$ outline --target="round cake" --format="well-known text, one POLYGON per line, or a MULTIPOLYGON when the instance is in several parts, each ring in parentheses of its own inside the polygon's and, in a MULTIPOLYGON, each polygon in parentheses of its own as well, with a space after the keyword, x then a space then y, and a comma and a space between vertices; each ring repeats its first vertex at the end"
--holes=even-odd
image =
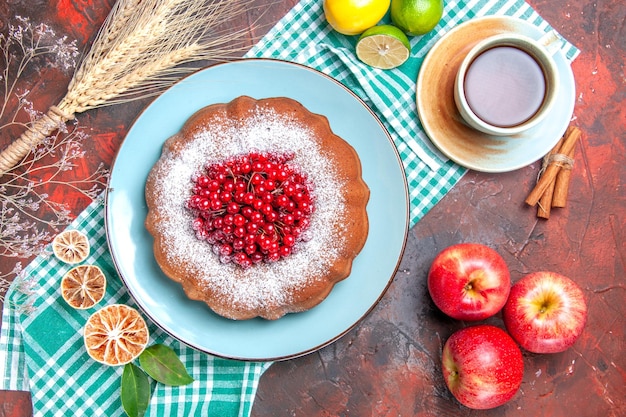
POLYGON ((216 314, 238 320, 260 317, 272 320, 289 313, 305 311, 322 302, 337 283, 350 275, 354 259, 364 246, 368 232, 367 204, 370 192, 362 178, 360 161, 356 152, 348 143, 332 132, 327 118, 310 112, 297 101, 282 97, 257 100, 242 95, 228 103, 214 104, 201 109, 187 120, 180 131, 165 142, 161 156, 149 173, 145 189, 148 212, 145 224, 154 241, 154 257, 166 276, 182 285, 188 298, 205 302, 216 314))

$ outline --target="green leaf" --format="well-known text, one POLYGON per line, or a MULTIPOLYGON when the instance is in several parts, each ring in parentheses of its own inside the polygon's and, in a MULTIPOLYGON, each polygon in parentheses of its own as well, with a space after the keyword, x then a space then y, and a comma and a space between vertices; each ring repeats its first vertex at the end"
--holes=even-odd
POLYGON ((162 344, 156 344, 145 349, 139 357, 140 365, 145 372, 157 381, 170 386, 179 386, 188 384, 195 381, 188 373, 184 365, 172 349, 162 344))
POLYGON ((121 398, 123 409, 129 417, 142 417, 147 409, 151 394, 150 382, 147 375, 138 367, 132 363, 128 363, 124 367, 121 384, 121 398))

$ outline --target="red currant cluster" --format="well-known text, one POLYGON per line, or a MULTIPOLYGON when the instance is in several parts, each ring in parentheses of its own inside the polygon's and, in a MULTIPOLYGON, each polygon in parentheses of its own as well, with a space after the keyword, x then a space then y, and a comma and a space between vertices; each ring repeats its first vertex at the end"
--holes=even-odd
POLYGON ((222 262, 233 262, 244 269, 260 262, 274 262, 291 254, 297 241, 302 240, 302 233, 309 226, 310 216, 314 209, 313 200, 306 182, 306 177, 289 166, 287 162, 293 159, 293 155, 281 154, 252 153, 235 157, 224 162, 209 165, 203 174, 195 178, 192 195, 186 205, 194 214, 193 227, 198 238, 206 241, 213 245, 213 251, 219 255, 222 262))

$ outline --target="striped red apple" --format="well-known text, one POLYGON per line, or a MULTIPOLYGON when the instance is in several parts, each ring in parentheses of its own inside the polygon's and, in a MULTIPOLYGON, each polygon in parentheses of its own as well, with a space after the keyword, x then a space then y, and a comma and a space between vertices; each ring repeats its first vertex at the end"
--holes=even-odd
POLYGON ((450 391, 459 402, 467 407, 474 409, 488 409, 497 407, 509 401, 517 392, 522 382, 524 369, 522 354, 517 344, 503 329, 490 325, 478 325, 462 329, 452 334, 444 344, 442 356, 442 366, 444 379, 450 391))
POLYGON ((503 320, 506 328, 513 338, 526 350, 535 353, 555 353, 564 351, 573 345, 583 331, 587 315, 587 307, 583 291, 574 281, 560 274, 553 272, 542 271, 528 274, 515 283, 511 289, 508 300, 503 309, 503 320))
POLYGON ((503 258, 493 249, 485 245, 474 243, 462 243, 447 247, 438 254, 433 261, 428 274, 428 289, 432 299, 437 307, 445 314, 455 319, 475 321, 485 319, 498 313, 506 302, 511 287, 509 270, 503 258))

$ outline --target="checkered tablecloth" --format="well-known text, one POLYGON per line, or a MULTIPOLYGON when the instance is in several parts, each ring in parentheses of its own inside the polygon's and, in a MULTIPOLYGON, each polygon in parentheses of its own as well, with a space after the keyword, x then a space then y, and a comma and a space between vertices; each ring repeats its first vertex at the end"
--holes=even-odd
MULTIPOLYGON (((89 238, 91 248, 90 255, 83 263, 98 265, 108 279, 105 299, 91 309, 75 310, 60 297, 60 280, 73 266, 59 261, 52 255, 41 255, 27 267, 22 275, 15 281, 5 299, 2 328, 0 336, 0 365, 3 379, 0 385, 3 389, 31 390, 35 416, 124 416, 119 397, 122 367, 108 367, 92 360, 85 351, 82 336, 82 329, 88 317, 95 311, 106 304, 121 303, 136 307, 117 274, 106 242, 103 199, 92 203, 69 227, 84 232, 89 238)), ((185 387, 172 387, 153 383, 153 396, 147 416, 248 416, 250 411, 260 376, 270 363, 231 361, 207 355, 185 346, 162 331, 148 320, 151 344, 162 343, 174 349, 195 381, 185 387)))
MULTIPOLYGON (((415 86, 420 66, 431 47, 448 31, 461 23, 476 17, 488 15, 509 15, 528 21, 546 32, 553 28, 527 4, 520 0, 444 0, 444 15, 434 30, 423 36, 410 38, 411 46, 411 57, 405 64, 391 71, 376 70, 362 63, 355 57, 354 52, 358 36, 344 36, 334 31, 325 22, 321 0, 311 1, 304 0, 297 5, 249 52, 249 56, 271 57, 299 63, 312 67, 335 78, 360 96, 377 114, 391 135, 403 161, 409 187, 411 227, 424 216, 460 179, 466 170, 449 160, 432 145, 421 125, 417 114, 415 86)), ((565 41, 562 51, 567 59, 572 60, 577 56, 579 51, 569 43, 565 41)), ((390 23, 388 16, 382 22, 390 23)))
MULTIPOLYGON (((357 37, 347 37, 333 32, 324 19, 321 0, 302 0, 246 55, 252 57, 269 57, 296 62, 315 68, 337 79, 356 93, 374 110, 389 131, 403 161, 409 186, 411 227, 461 179, 465 170, 439 154, 430 143, 419 123, 415 102, 415 85, 420 65, 431 46, 444 34, 458 24, 477 16, 497 14, 517 16, 548 32, 550 26, 522 0, 480 1, 446 1, 444 16, 434 31, 424 36, 411 38, 411 60, 396 70, 380 71, 363 65, 353 56, 357 37)), ((82 311, 72 309, 60 297, 59 288, 61 277, 71 267, 61 263, 48 254, 42 254, 30 264, 14 282, 5 298, 0 336, 0 389, 32 391, 34 416, 124 416, 119 396, 122 367, 109 367, 98 364, 88 357, 82 342, 82 327, 93 309, 82 311)), ((249 416, 260 377, 271 364, 225 360, 198 352, 180 343, 150 323, 151 343, 164 343, 175 350, 196 381, 188 386, 171 387, 156 383, 147 416, 249 416)), ((100 266, 109 280, 106 297, 99 305, 117 303, 134 304, 116 273, 106 242, 103 201, 95 201, 69 226, 88 234, 92 248, 90 257, 84 262, 100 266)), ((573 60, 579 51, 567 42, 563 47, 566 58, 573 60)))

